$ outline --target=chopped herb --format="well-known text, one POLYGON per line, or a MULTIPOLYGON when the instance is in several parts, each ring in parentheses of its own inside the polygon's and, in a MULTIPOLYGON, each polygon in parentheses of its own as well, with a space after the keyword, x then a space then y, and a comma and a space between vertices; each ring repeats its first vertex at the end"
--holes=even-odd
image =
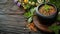
POLYGON ((48 11, 50 8, 50 6, 46 4, 45 3, 44 8, 48 13, 48 11))

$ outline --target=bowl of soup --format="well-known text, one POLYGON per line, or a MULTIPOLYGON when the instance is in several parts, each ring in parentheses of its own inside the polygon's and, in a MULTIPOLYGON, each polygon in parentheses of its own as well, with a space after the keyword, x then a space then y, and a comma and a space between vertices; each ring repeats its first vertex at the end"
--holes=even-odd
POLYGON ((39 20, 43 22, 45 24, 50 24, 50 23, 55 21, 58 13, 57 9, 55 5, 50 3, 46 3, 44 4, 45 3, 41 4, 38 6, 37 5, 36 11, 36 15, 37 15, 39 20))

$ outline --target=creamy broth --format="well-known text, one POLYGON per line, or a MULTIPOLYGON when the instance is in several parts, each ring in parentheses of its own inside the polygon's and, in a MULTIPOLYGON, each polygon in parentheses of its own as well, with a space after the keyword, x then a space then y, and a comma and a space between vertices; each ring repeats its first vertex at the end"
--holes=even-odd
POLYGON ((40 14, 45 15, 43 16, 48 16, 53 14, 57 11, 56 10, 53 6, 50 6, 50 8, 47 12, 44 7, 45 6, 41 6, 39 9, 40 14))

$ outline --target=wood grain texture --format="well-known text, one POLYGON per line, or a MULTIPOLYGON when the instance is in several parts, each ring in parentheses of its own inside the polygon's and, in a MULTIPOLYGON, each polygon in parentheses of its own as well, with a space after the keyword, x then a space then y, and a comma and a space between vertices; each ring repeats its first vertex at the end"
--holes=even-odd
POLYGON ((26 19, 23 15, 25 11, 23 8, 20 8, 17 6, 16 5, 13 1, 14 0, 9 0, 5 3, 0 4, 0 34, 18 34, 16 33, 21 34, 41 34, 37 32, 32 32, 26 27, 27 21, 26 23, 26 19))
POLYGON ((2 30, 14 32, 28 32, 28 30, 25 31, 24 27, 25 29, 26 27, 26 23, 25 18, 21 15, 22 16, 18 15, 0 15, 0 30, 2 30))
POLYGON ((26 19, 23 15, 23 13, 26 11, 22 9, 21 9, 13 3, 13 0, 8 0, 7 3, 1 4, 0 5, 0 30, 3 31, 12 32, 17 33, 24 34, 25 32, 25 34, 29 32, 29 29, 27 29, 26 24, 26 22, 27 24, 26 19), (22 33, 22 32, 23 32, 24 33, 22 33))

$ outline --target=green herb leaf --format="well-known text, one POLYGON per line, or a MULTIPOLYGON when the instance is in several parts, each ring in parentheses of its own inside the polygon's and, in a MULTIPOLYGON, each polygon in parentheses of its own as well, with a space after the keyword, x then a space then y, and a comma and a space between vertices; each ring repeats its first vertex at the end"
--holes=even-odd
POLYGON ((53 25, 49 27, 49 29, 54 31, 56 33, 54 34, 58 34, 58 30, 60 29, 60 26, 56 25, 53 25))
POLYGON ((44 7, 47 12, 48 12, 48 11, 50 8, 50 6, 46 4, 45 5, 44 7))
POLYGON ((28 9, 32 6, 30 4, 26 4, 25 6, 24 4, 25 9, 28 9))
POLYGON ((31 23, 32 22, 32 18, 31 16, 28 20, 28 23, 31 23))
POLYGON ((31 8, 30 11, 32 15, 34 14, 35 10, 35 8, 31 8))
POLYGON ((32 15, 30 11, 26 13, 23 15, 27 18, 31 17, 32 15))

